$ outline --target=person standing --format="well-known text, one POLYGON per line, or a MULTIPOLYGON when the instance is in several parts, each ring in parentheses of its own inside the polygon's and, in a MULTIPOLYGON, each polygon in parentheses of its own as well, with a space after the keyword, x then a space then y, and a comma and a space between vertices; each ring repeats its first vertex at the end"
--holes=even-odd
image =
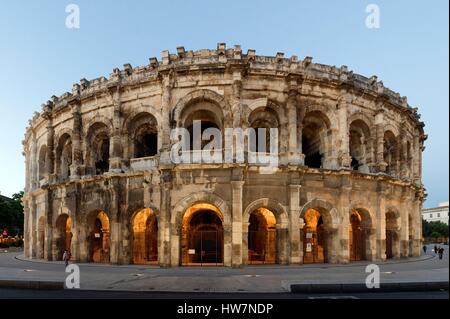
POLYGON ((426 244, 425 246, 424 244, 423 249, 424 254, 426 254, 427 248, 426 244))
POLYGON ((70 252, 67 250, 65 250, 63 255, 63 259, 65 263, 66 268, 67 267, 69 263, 70 257, 70 252))
POLYGON ((438 251, 439 259, 442 260, 444 251, 444 248, 440 247, 438 251))

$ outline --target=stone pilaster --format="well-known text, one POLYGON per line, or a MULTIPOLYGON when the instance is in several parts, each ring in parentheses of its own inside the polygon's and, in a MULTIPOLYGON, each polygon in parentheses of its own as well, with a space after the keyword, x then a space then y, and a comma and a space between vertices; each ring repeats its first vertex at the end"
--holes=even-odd
POLYGON ((289 261, 290 264, 297 264, 301 263, 300 250, 300 245, 301 243, 299 227, 300 211, 300 191, 301 185, 289 185, 289 244, 290 248, 289 261))
POLYGON ((377 208, 376 213, 376 222, 377 226, 376 239, 376 260, 385 260, 386 258, 386 201, 385 197, 387 193, 383 187, 382 183, 379 183, 377 193, 377 203, 375 207, 377 208))
MULTIPOLYGON (((297 111, 298 91, 292 87, 289 92, 287 103, 288 130, 289 134, 288 147, 288 163, 294 165, 300 164, 300 158, 298 150, 297 129, 298 126, 297 121, 297 111)), ((291 84, 291 86, 295 87, 296 83, 291 84)))
POLYGON ((386 172, 387 163, 384 160, 384 124, 385 126, 384 119, 384 112, 381 108, 377 113, 375 117, 376 135, 376 163, 379 171, 382 172, 386 172))
POLYGON ((121 103, 120 86, 117 86, 111 94, 113 98, 114 107, 113 120, 113 129, 111 139, 109 167, 109 172, 122 172, 122 164, 123 150, 121 142, 121 127, 122 123, 121 108, 121 103))
POLYGON ((79 102, 74 103, 72 106, 73 125, 72 130, 72 165, 70 169, 71 171, 71 179, 76 180, 85 173, 82 171, 83 155, 81 146, 82 132, 82 125, 81 106, 79 102))
POLYGON ((162 132, 162 145, 160 161, 161 164, 171 164, 170 156, 171 146, 171 142, 170 137, 171 129, 175 127, 175 119, 172 119, 171 117, 173 105, 172 104, 172 92, 173 84, 172 75, 169 73, 163 75, 162 82, 162 97, 161 110, 163 115, 162 132))
POLYGON ((242 264, 243 255, 242 242, 243 235, 242 228, 243 222, 242 217, 243 211, 243 189, 244 181, 231 181, 232 191, 232 253, 232 259, 231 261, 232 267, 240 267, 242 264))
POLYGON ((338 263, 350 263, 350 251, 349 247, 350 243, 349 239, 350 215, 350 195, 351 191, 350 178, 347 176, 342 177, 342 178, 342 183, 339 196, 338 205, 338 211, 341 217, 341 222, 338 226, 337 237, 339 237, 334 240, 337 242, 338 251, 337 260, 338 263))
POLYGON ((339 153, 340 167, 344 168, 349 169, 351 164, 351 160, 349 144, 349 134, 348 111, 348 104, 352 102, 352 99, 350 95, 344 91, 339 102, 337 111, 338 115, 339 128, 337 140, 341 140, 340 146, 339 153))

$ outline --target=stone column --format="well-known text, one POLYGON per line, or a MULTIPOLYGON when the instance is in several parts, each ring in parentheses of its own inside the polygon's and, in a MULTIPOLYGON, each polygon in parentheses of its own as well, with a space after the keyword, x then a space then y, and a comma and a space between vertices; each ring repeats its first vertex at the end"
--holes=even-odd
POLYGON ((82 174, 83 176, 82 167, 81 167, 83 160, 83 155, 82 151, 81 146, 82 126, 81 107, 80 103, 76 103, 72 105, 73 126, 72 137, 72 164, 70 168, 71 172, 71 179, 79 179, 82 174))
POLYGON ((243 241, 242 223, 243 205, 242 201, 243 199, 243 189, 244 181, 231 181, 232 191, 232 253, 232 258, 231 263, 232 267, 240 267, 243 263, 243 251, 242 247, 243 241))
POLYGON ((338 252, 340 243, 339 236, 339 226, 335 224, 331 224, 333 225, 330 225, 325 229, 327 237, 327 262, 331 264, 337 264, 339 261, 339 254, 338 252))
POLYGON ((31 257, 30 236, 31 232, 30 225, 30 219, 31 215, 30 210, 30 201, 28 200, 23 200, 24 214, 24 234, 23 232, 24 238, 24 254, 26 258, 30 258, 31 257))
POLYGON ((170 170, 165 170, 161 172, 160 185, 160 210, 161 228, 158 224, 158 232, 160 228, 162 231, 160 236, 161 242, 158 246, 158 258, 161 267, 175 267, 180 265, 180 237, 181 225, 171 225, 171 202, 172 180, 172 175, 170 170))
POLYGON ((289 263, 292 264, 301 264, 300 253, 300 242, 301 242, 299 229, 300 209, 300 191, 301 185, 289 185, 289 236, 289 244, 290 248, 289 263))
POLYGON ((248 254, 248 242, 249 228, 249 224, 251 224, 247 221, 243 221, 245 222, 242 222, 242 262, 245 266, 246 265, 249 263, 248 254))
POLYGON ((288 163, 294 165, 300 164, 300 158, 298 150, 297 129, 297 106, 298 94, 297 90, 291 89, 289 92, 287 103, 288 130, 289 134, 288 149, 288 163))
POLYGON ((303 218, 300 218, 299 221, 298 228, 297 232, 299 233, 299 254, 300 264, 303 264, 304 252, 303 234, 303 230, 305 226, 305 223, 303 218))
POLYGON ((172 110, 172 96, 173 82, 171 74, 167 73, 168 74, 163 75, 162 84, 162 98, 161 113, 163 117, 163 123, 161 124, 162 130, 162 146, 160 160, 160 164, 171 164, 170 155, 171 147, 171 143, 170 136, 171 128, 175 127, 175 119, 171 118, 172 110))
POLYGON ((119 249, 122 238, 121 226, 120 217, 120 207, 122 202, 121 197, 121 193, 120 180, 116 177, 111 180, 111 182, 113 185, 113 190, 111 207, 110 234, 110 263, 115 264, 120 264, 119 249))
POLYGON ((400 238, 400 257, 405 258, 409 256, 409 236, 410 238, 409 229, 409 213, 408 204, 411 200, 408 195, 408 194, 403 193, 401 199, 401 203, 399 208, 400 210, 401 219, 400 238))
POLYGON ((378 110, 375 116, 376 136, 376 162, 379 172, 386 172, 387 163, 384 160, 384 111, 382 110, 378 110))
POLYGON ((350 198, 351 188, 350 184, 351 182, 349 177, 342 177, 343 181, 341 188, 340 194, 339 198, 338 211, 341 217, 341 222, 338 228, 337 234, 338 238, 336 238, 338 250, 337 263, 350 263, 349 235, 350 219, 349 217, 350 213, 350 198))
POLYGON ((81 211, 80 207, 81 205, 80 188, 78 184, 76 186, 76 190, 73 195, 75 204, 74 206, 74 210, 71 217, 72 221, 72 227, 71 232, 72 230, 71 251, 72 258, 75 262, 80 260, 80 245, 79 228, 86 226, 80 224, 76 216, 81 215, 81 211))
POLYGON ((290 258, 289 253, 289 242, 288 225, 278 224, 276 226, 277 249, 277 263, 281 265, 285 265, 288 264, 290 258))
POLYGON ((47 190, 45 194, 46 218, 46 229, 45 233, 46 237, 45 243, 44 258, 49 261, 53 261, 57 259, 57 247, 54 234, 53 219, 53 193, 51 190, 47 190))
POLYGON ((376 260, 386 260, 386 207, 385 209, 386 201, 385 199, 386 193, 381 181, 378 186, 377 195, 377 203, 375 207, 377 207, 376 216, 376 260))
POLYGON ((339 127, 338 136, 336 136, 336 141, 341 141, 340 146, 339 154, 340 162, 340 167, 350 169, 351 164, 351 160, 349 144, 349 134, 348 111, 348 104, 352 102, 351 96, 344 91, 342 94, 338 107, 337 114, 338 112, 338 119, 339 127))
POLYGON ((122 159, 123 153, 121 141, 121 126, 122 124, 121 109, 120 86, 117 86, 114 92, 110 92, 113 98, 114 107, 113 124, 113 129, 111 138, 110 153, 110 159, 109 172, 122 172, 122 159))
POLYGON ((38 227, 37 212, 35 199, 33 196, 31 199, 30 208, 31 212, 30 221, 30 228, 31 236, 30 240, 31 258, 36 258, 37 256, 38 247, 37 243, 38 233, 38 227))
POLYGON ((37 163, 38 163, 37 146, 36 136, 34 132, 33 133, 33 138, 31 148, 31 162, 30 160, 31 168, 31 189, 34 190, 39 186, 38 174, 38 170, 37 163))

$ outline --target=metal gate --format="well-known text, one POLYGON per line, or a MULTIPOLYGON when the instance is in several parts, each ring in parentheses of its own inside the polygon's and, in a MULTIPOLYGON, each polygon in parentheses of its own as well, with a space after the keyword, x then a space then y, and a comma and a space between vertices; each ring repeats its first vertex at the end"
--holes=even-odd
POLYGON ((183 259, 189 261, 184 265, 201 266, 218 266, 223 265, 223 231, 206 230, 208 231, 197 230, 188 236, 188 246, 184 253, 188 255, 183 259))

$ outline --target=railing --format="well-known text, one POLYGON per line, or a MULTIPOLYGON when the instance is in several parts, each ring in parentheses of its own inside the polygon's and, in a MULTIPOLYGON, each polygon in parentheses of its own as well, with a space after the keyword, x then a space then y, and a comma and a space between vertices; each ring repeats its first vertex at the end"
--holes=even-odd
POLYGON ((135 158, 130 160, 130 164, 131 170, 136 171, 141 171, 153 169, 159 165, 159 157, 157 156, 151 156, 153 157, 135 158))

